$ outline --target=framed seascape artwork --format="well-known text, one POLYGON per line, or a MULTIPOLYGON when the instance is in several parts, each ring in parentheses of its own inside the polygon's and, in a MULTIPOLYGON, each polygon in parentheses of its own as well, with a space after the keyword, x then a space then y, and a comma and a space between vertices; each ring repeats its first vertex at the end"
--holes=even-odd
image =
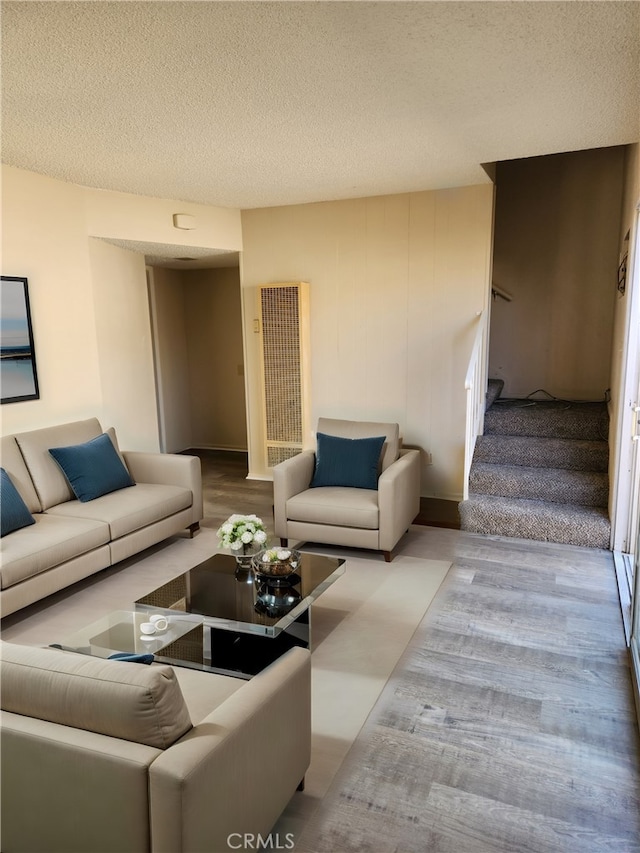
POLYGON ((34 344, 29 303, 27 279, 20 277, 0 276, 0 391, 2 404, 38 399, 39 395, 34 344))

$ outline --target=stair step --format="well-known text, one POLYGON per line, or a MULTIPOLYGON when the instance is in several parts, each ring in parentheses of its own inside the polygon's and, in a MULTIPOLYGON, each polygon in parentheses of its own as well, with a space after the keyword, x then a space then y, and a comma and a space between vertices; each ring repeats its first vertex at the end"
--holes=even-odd
POLYGON ((475 494, 459 505, 462 530, 481 534, 513 537, 595 548, 608 549, 610 541, 610 524, 606 508, 584 507, 547 501, 518 499, 475 494))
POLYGON ((608 440, 608 414, 606 404, 602 402, 579 402, 519 400, 506 400, 500 399, 485 413, 484 434, 530 436, 587 440, 608 440))
POLYGON ((603 507, 608 506, 608 475, 604 473, 549 468, 474 462, 471 468, 469 483, 470 494, 479 495, 483 494, 506 497, 549 501, 556 503, 603 507))
POLYGON ((485 412, 491 406, 500 395, 504 386, 504 380, 498 379, 489 379, 487 387, 485 407, 485 412))
POLYGON ((524 436, 492 435, 478 436, 474 457, 474 461, 500 464, 558 468, 576 470, 607 472, 609 452, 607 441, 578 440, 558 438, 536 438, 524 436))

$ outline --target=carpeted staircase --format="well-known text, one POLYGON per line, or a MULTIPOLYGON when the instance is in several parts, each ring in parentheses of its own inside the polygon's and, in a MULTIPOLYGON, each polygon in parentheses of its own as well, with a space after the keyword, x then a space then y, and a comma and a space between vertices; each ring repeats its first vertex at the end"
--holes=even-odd
POLYGON ((484 435, 478 437, 470 474, 469 499, 459 505, 461 530, 600 548, 609 548, 610 526, 608 514, 608 412, 605 402, 574 402, 554 400, 500 399, 503 382, 490 380, 484 423, 484 435))

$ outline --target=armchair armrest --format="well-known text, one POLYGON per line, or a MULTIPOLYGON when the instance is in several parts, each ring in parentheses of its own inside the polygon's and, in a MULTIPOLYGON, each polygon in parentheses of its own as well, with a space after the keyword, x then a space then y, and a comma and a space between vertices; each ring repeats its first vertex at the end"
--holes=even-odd
POLYGON ((315 453, 311 451, 304 451, 284 461, 273 467, 274 519, 274 528, 276 537, 288 538, 287 528, 286 503, 289 498, 309 488, 313 474, 315 462, 315 453))
POLYGON ((380 525, 379 529, 380 549, 384 551, 391 551, 400 538, 404 534, 419 512, 420 508, 420 454, 418 450, 402 449, 398 459, 381 474, 378 481, 378 492, 380 525))
POLYGON ((190 455, 155 453, 135 451, 124 451, 122 454, 131 475, 136 482, 151 484, 173 485, 182 487, 191 491, 193 496, 193 522, 200 521, 203 517, 203 505, 201 471, 200 458, 190 455))
POLYGON ((153 762, 150 769, 150 816, 153 853, 173 853, 228 849, 227 839, 234 833, 268 833, 302 780, 310 762, 311 724, 311 664, 308 650, 296 647, 245 684, 153 762))

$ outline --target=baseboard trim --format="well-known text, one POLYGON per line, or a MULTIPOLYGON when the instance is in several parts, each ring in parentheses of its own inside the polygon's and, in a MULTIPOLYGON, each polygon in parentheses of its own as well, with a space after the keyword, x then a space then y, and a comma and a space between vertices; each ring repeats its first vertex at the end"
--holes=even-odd
POLYGON ((617 551, 613 551, 613 557, 621 609, 621 613, 627 646, 630 646, 631 628, 631 608, 632 602, 631 598, 630 581, 632 574, 631 555, 617 551))

